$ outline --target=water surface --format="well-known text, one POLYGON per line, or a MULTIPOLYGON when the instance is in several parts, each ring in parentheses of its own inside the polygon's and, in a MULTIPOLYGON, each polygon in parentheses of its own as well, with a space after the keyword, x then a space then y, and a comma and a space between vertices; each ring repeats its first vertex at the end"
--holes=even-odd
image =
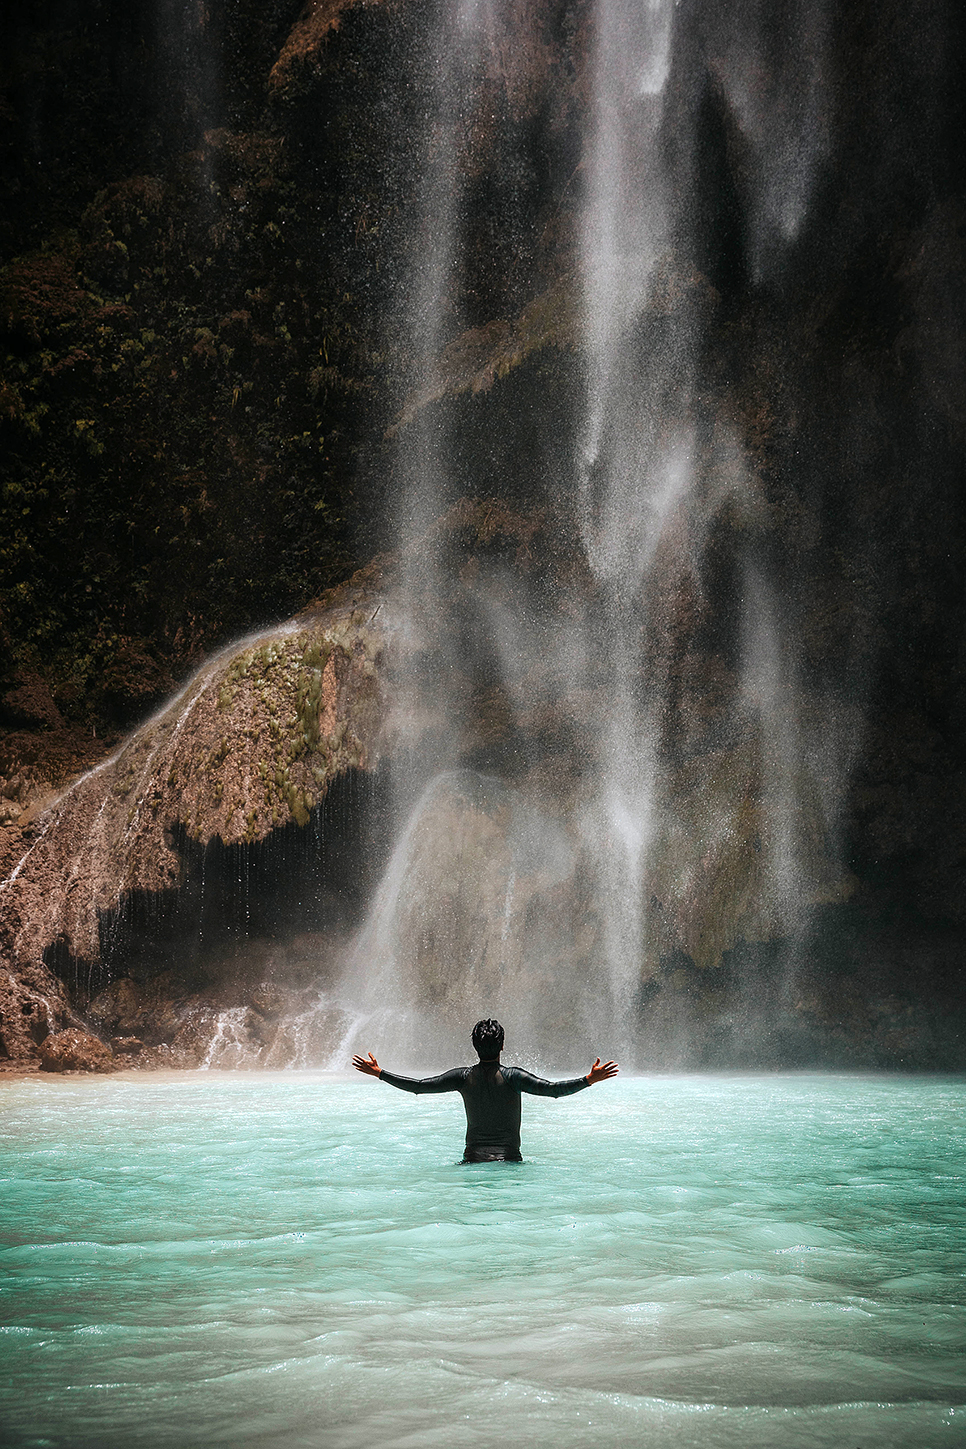
POLYGON ((963 1079, 816 1075, 620 1078, 569 1099, 524 1101, 524 1164, 457 1165, 463 1131, 458 1098, 414 1099, 367 1078, 211 1073, 23 1080, 0 1086, 0 1439, 11 1449, 183 1449, 187 1446, 487 1446, 505 1438, 535 1449, 648 1444, 649 1449, 928 1446, 966 1443, 966 1231, 963 1079))

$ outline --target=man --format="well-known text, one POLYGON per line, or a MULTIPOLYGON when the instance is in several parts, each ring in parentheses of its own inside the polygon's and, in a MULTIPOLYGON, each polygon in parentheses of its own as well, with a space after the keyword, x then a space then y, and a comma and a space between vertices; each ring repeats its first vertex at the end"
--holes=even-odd
POLYGON ((381 1068, 371 1052, 367 1058, 353 1056, 353 1065, 359 1071, 382 1079, 391 1085, 416 1094, 458 1091, 462 1095, 467 1121, 463 1162, 522 1161, 520 1147, 521 1093, 557 1097, 569 1095, 618 1074, 617 1064, 611 1060, 602 1065, 598 1057, 586 1076, 554 1083, 537 1077, 520 1068, 501 1065, 500 1056, 504 1043, 504 1030, 496 1020, 486 1019, 477 1023, 472 1032, 472 1042, 480 1061, 474 1066, 453 1069, 438 1076, 422 1079, 413 1079, 389 1073, 381 1068))

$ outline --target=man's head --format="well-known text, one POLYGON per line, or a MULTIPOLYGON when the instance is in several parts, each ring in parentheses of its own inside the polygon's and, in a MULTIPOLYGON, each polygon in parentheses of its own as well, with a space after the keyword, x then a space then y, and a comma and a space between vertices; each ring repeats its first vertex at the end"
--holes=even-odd
POLYGON ((472 1030, 472 1043, 482 1061, 495 1060, 502 1050, 504 1042, 504 1030, 498 1021, 491 1019, 486 1019, 478 1022, 472 1030))

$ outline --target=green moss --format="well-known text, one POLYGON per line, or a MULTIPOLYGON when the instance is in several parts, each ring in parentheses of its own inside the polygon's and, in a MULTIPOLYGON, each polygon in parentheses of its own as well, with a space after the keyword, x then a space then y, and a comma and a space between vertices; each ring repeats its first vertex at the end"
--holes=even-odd
POLYGON ((309 811, 305 797, 287 778, 282 787, 283 797, 292 817, 300 827, 304 827, 309 821, 309 811))
POLYGON ((223 736, 218 746, 212 752, 209 757, 208 766, 209 770, 216 770, 224 761, 231 752, 231 744, 227 736, 223 736))
POLYGON ((333 648, 326 642, 314 641, 306 647, 301 659, 298 679, 297 720, 300 731, 301 752, 314 753, 320 747, 320 717, 324 671, 333 648))
POLYGON ((134 787, 138 777, 136 768, 132 763, 123 773, 119 773, 114 782, 113 787, 114 793, 120 796, 128 795, 134 787))

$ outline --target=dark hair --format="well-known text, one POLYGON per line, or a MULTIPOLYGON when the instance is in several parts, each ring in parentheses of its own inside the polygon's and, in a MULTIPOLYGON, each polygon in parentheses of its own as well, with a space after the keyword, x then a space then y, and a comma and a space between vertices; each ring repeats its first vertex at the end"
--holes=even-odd
POLYGON ((502 1051, 504 1040, 504 1030, 498 1021, 491 1019, 485 1019, 478 1022, 474 1027, 472 1033, 472 1043, 481 1059, 486 1060, 494 1058, 502 1051))

